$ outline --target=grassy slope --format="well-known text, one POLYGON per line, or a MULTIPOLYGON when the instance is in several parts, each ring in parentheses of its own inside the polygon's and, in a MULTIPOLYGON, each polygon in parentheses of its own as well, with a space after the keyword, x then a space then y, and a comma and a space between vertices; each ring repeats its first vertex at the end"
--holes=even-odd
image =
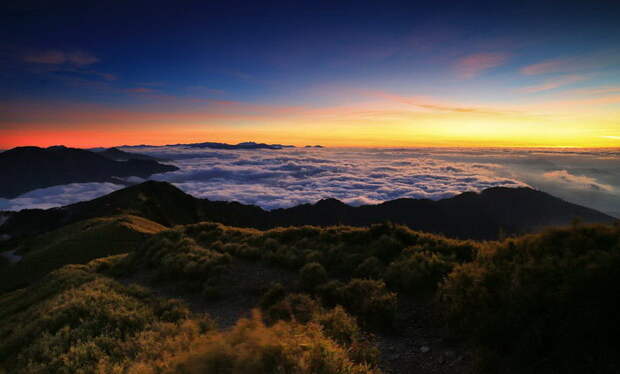
MULTIPOLYGON (((174 269, 174 278, 211 286, 208 278, 196 277, 194 264, 203 263, 206 267, 198 274, 209 274, 214 252, 249 259, 266 261, 291 269, 299 269, 298 289, 328 306, 341 304, 365 326, 373 328, 388 328, 395 313, 395 291, 402 295, 436 295, 435 304, 446 316, 454 332, 470 338, 478 353, 480 368, 493 372, 555 372, 585 372, 616 373, 620 368, 618 336, 620 332, 620 277, 620 225, 578 225, 562 228, 552 228, 540 233, 494 242, 459 241, 413 231, 405 227, 386 224, 368 228, 334 227, 326 228, 308 227, 282 228, 265 231, 232 228, 209 222, 179 227, 159 234, 128 258, 131 263, 149 263, 156 268, 174 269), (180 243, 203 248, 206 252, 194 251, 192 257, 175 255, 180 243)), ((279 308, 285 310, 299 308, 287 302, 267 309, 278 316, 279 308)))
POLYGON ((113 266, 123 255, 94 261, 86 265, 68 265, 49 274, 44 280, 29 287, 0 296, 0 368, 16 374, 61 373, 127 373, 131 374, 162 373, 200 373, 204 372, 246 374, 285 372, 304 374, 316 373, 335 374, 371 374, 377 371, 359 357, 351 357, 358 334, 353 320, 340 310, 322 311, 315 319, 304 324, 282 321, 266 327, 259 315, 249 320, 240 320, 232 330, 214 332, 215 326, 207 315, 192 315, 184 304, 176 300, 167 300, 155 297, 146 289, 134 286, 128 287, 96 271, 113 266), (349 331, 343 330, 342 325, 352 326, 349 331))
POLYGON ((148 237, 166 228, 156 223, 140 217, 129 215, 96 218, 78 222, 44 234, 18 242, 16 247, 11 248, 24 257, 19 263, 5 269, 0 276, 0 289, 6 290, 36 280, 50 271, 67 264, 83 264, 93 259, 131 251, 137 247, 148 237))
MULTIPOLYGON (((358 318, 363 327, 374 329, 389 328, 398 296, 435 295, 435 303, 454 332, 470 339, 478 354, 481 372, 588 372, 615 373, 619 368, 618 317, 620 286, 620 226, 578 225, 496 242, 461 241, 413 231, 405 227, 387 224, 362 229, 342 226, 324 228, 308 227, 281 228, 266 231, 232 228, 211 222, 178 227, 155 234, 134 252, 122 258, 95 261, 90 268, 135 272, 146 267, 162 282, 179 282, 195 290, 202 290, 206 298, 216 286, 223 297, 236 297, 226 294, 226 285, 217 282, 232 260, 263 261, 299 272, 298 280, 286 291, 276 287, 267 291, 261 305, 268 320, 307 324, 328 320, 326 309, 338 304, 358 318)), ((197 345, 197 354, 171 358, 168 365, 181 365, 192 373, 217 365, 218 352, 229 352, 228 360, 244 359, 236 354, 249 355, 262 351, 264 343, 279 353, 275 356, 283 362, 302 353, 288 348, 293 343, 288 334, 317 337, 323 349, 341 349, 332 347, 330 340, 343 335, 333 328, 348 325, 341 316, 336 323, 323 321, 323 338, 311 329, 300 331, 289 325, 272 330, 258 321, 240 323, 237 339, 227 334, 219 335, 217 342, 207 341, 197 345), (260 349, 247 351, 237 345, 240 338, 261 340, 260 349), (274 341, 287 342, 287 347, 273 346, 274 341)), ((41 284, 3 296, 0 300, 0 327, 11 334, 0 335, 0 341, 9 341, 9 352, 30 352, 28 346, 38 346, 34 339, 41 331, 25 337, 11 326, 30 321, 44 329, 54 318, 35 322, 65 303, 47 310, 47 299, 39 298, 41 284)), ((80 304, 85 311, 76 312, 73 306, 65 317, 68 324, 81 318, 86 327, 98 314, 94 312, 101 306, 89 302, 106 293, 102 291, 96 297, 89 292, 92 288, 128 293, 109 284, 112 280, 106 277, 87 287, 82 287, 85 275, 75 273, 75 265, 54 274, 64 274, 62 298, 80 304)), ((63 335, 55 338, 64 351, 83 350, 79 341, 63 335)), ((108 354, 105 341, 88 337, 88 349, 108 354)), ((45 362, 39 352, 18 357, 19 366, 31 359, 34 365, 45 362)), ((355 350, 348 349, 349 357, 334 352, 336 366, 348 362, 355 350)), ((138 308, 134 302, 124 296, 109 304, 138 308)), ((28 256, 37 256, 48 251, 31 247, 28 256)), ((119 352, 118 360, 131 360, 119 352)), ((343 336, 350 338, 354 327, 343 336)), ((87 355, 101 355, 87 350, 87 355)), ((139 345, 131 350, 142 351, 139 345)))

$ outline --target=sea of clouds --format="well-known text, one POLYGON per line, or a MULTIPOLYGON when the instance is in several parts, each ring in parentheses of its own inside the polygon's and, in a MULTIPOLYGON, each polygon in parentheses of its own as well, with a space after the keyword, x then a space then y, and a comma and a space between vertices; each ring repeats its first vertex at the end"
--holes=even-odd
MULTIPOLYGON (((170 182, 193 196, 215 200, 225 200, 257 205, 267 209, 286 207, 332 197, 352 205, 373 204, 398 198, 424 198, 436 200, 452 196, 465 191, 477 191, 496 186, 516 187, 527 186, 539 189, 572 202, 591 207, 616 216, 620 215, 620 150, 514 149, 474 149, 420 148, 390 149, 296 148, 276 150, 215 150, 172 146, 158 147, 126 148, 122 150, 155 156, 179 167, 178 171, 153 175, 150 179, 170 182)), ((0 199, 0 210, 17 210, 27 208, 48 208, 94 198, 124 187, 122 184, 102 183, 83 183, 39 189, 10 200, 0 199)), ((140 182, 141 178, 131 177, 127 182, 140 182)))

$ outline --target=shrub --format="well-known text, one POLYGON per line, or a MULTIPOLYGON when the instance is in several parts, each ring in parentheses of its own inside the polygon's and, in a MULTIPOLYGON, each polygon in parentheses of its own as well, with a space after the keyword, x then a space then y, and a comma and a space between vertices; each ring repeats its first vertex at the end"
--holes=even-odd
POLYGON ((378 279, 381 277, 384 270, 384 267, 380 260, 373 256, 366 258, 356 269, 354 274, 358 277, 365 278, 378 279))
POLYGON ((361 322, 370 327, 381 328, 386 328, 391 326, 395 317, 397 306, 397 297, 395 293, 389 291, 384 282, 379 280, 357 279, 353 279, 346 284, 339 281, 331 281, 317 288, 317 293, 326 304, 331 306, 340 305, 344 306, 349 313, 359 317, 361 322))
POLYGON ((170 367, 165 373, 183 373, 187 374, 214 373, 246 374, 283 373, 312 374, 316 373, 331 374, 363 374, 377 372, 367 364, 359 364, 352 362, 348 356, 347 351, 326 337, 318 326, 312 324, 308 325, 280 322, 270 327, 264 325, 258 315, 251 319, 239 321, 232 331, 208 336, 197 343, 189 353, 173 357, 170 367))
MULTIPOLYGON (((55 373, 100 372, 97 367, 107 367, 111 363, 120 368, 126 367, 145 349, 152 349, 165 335, 187 333, 186 342, 201 332, 213 328, 213 324, 205 319, 186 325, 190 315, 188 309, 177 300, 166 300, 153 297, 147 289, 135 286, 125 286, 106 277, 93 273, 88 265, 64 267, 52 273, 42 282, 23 290, 0 296, 0 361, 12 373, 55 373)), ((164 353, 159 349, 148 353, 152 356, 159 356, 164 353)))
POLYGON ((164 231, 148 240, 143 247, 131 254, 127 262, 128 268, 134 270, 144 265, 155 270, 159 280, 173 280, 184 281, 187 286, 198 291, 204 290, 203 285, 207 282, 211 282, 227 269, 231 261, 231 255, 223 253, 198 245, 196 241, 186 236, 178 229, 164 231))
POLYGON ((310 291, 314 290, 318 286, 326 282, 328 278, 327 273, 323 266, 321 264, 314 262, 304 265, 300 270, 299 275, 300 287, 305 290, 310 291))
POLYGON ((350 312, 360 317, 364 322, 370 326, 381 328, 391 327, 397 310, 397 297, 395 293, 389 291, 386 287, 384 281, 371 280, 353 279, 342 289, 343 304, 350 312))
POLYGON ((494 362, 502 366, 506 360, 524 371, 584 372, 613 373, 620 369, 620 344, 617 338, 620 333, 620 297, 620 233, 620 228, 601 226, 577 226, 572 228, 550 230, 541 234, 506 240, 500 243, 487 245, 473 262, 457 266, 441 287, 441 293, 450 323, 460 332, 473 337, 484 355, 481 359, 484 365, 493 367, 494 362))
POLYGON ((340 306, 336 306, 336 307, 325 312, 320 313, 315 319, 323 328, 326 335, 341 345, 349 345, 361 339, 362 335, 355 319, 346 313, 346 311, 340 306))
POLYGON ((301 323, 306 323, 312 320, 316 314, 321 311, 321 307, 318 302, 311 297, 305 294, 290 294, 271 306, 267 310, 267 317, 269 321, 274 322, 279 320, 290 321, 295 321, 301 323))
POLYGON ((442 256, 435 253, 424 251, 418 251, 413 248, 409 248, 404 251, 402 256, 390 264, 386 271, 385 277, 389 284, 398 289, 408 292, 434 292, 439 283, 452 269, 455 262, 447 260, 442 256))
POLYGON ((281 283, 275 282, 277 283, 272 283, 265 293, 262 296, 259 303, 261 309, 265 310, 283 299, 286 295, 285 290, 281 283))

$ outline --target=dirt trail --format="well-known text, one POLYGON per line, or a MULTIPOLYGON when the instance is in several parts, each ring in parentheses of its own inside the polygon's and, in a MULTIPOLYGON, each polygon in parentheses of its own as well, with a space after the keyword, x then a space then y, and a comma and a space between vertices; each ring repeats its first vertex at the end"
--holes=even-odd
MULTIPOLYGON (((384 373, 449 374, 471 374, 471 356, 461 342, 451 341, 448 333, 434 322, 431 304, 410 297, 399 295, 399 307, 394 330, 389 332, 375 333, 375 342, 381 352, 381 368, 384 373)), ((216 320, 221 329, 230 329, 239 318, 249 317, 252 309, 257 307, 260 297, 272 282, 279 282, 286 287, 292 287, 297 278, 297 273, 259 262, 250 262, 234 260, 229 271, 223 275, 220 282, 225 288, 225 296, 219 299, 209 300, 199 293, 191 293, 172 283, 151 283, 152 274, 146 271, 140 271, 130 277, 119 279, 124 284, 136 284, 150 288, 159 297, 183 299, 193 313, 207 313, 216 320)))
POLYGON ((432 304, 428 302, 419 301, 412 297, 399 295, 399 306, 394 329, 391 333, 381 333, 376 336, 376 343, 381 352, 382 364, 382 370, 386 373, 446 374, 466 374, 472 372, 472 364, 471 355, 463 342, 454 340, 445 328, 438 327, 439 324, 435 321, 432 304))
POLYGON ((225 329, 232 327, 239 318, 250 316, 252 309, 257 307, 260 297, 272 282, 279 282, 286 287, 295 281, 297 274, 293 272, 258 262, 250 262, 235 260, 231 265, 229 271, 222 275, 219 284, 225 288, 223 297, 214 299, 208 299, 200 293, 193 293, 183 289, 179 285, 169 282, 165 284, 151 282, 152 274, 146 271, 140 271, 130 277, 119 279, 124 284, 136 284, 150 288, 156 295, 168 298, 176 298, 184 300, 193 313, 207 313, 217 321, 220 328, 225 329))

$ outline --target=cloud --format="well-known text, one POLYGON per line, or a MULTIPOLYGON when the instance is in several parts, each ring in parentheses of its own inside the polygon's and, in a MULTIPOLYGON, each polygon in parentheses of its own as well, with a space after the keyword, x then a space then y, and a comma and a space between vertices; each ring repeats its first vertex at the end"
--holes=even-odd
POLYGON ((591 95, 595 95, 615 93, 620 93, 620 87, 606 86, 602 87, 596 87, 586 88, 573 90, 570 92, 574 94, 591 95))
MULTIPOLYGON (((316 202, 321 199, 331 197, 353 205, 374 204, 399 198, 424 198, 436 200, 453 196, 465 191, 477 191, 496 186, 532 186, 571 202, 595 208, 608 213, 620 211, 620 194, 616 186, 620 186, 620 175, 617 166, 620 161, 620 152, 612 149, 544 149, 416 148, 343 148, 263 150, 216 150, 188 148, 181 146, 122 148, 126 150, 168 159, 181 169, 174 172, 153 175, 151 179, 170 182, 191 195, 212 200, 236 201, 272 209, 316 202)), ((12 200, 0 200, 0 210, 58 206, 97 197, 121 188, 120 184, 88 183, 53 187, 30 192, 12 200)), ((123 181, 139 183, 143 179, 131 177, 123 181)))
POLYGON ((519 90, 519 92, 526 93, 535 93, 553 89, 574 83, 585 80, 586 77, 578 75, 569 75, 553 79, 547 80, 540 84, 532 86, 525 87, 519 90))
POLYGON ((130 93, 137 93, 141 94, 146 93, 154 93, 158 92, 158 90, 150 88, 144 87, 137 87, 135 88, 130 88, 125 90, 125 92, 130 93))
POLYGON ((570 68, 572 63, 571 60, 566 60, 559 59, 555 60, 549 60, 542 62, 526 66, 521 69, 520 72, 525 75, 535 75, 548 73, 563 72, 567 70, 574 70, 570 68))
POLYGON ((538 63, 525 66, 519 70, 523 75, 534 75, 554 73, 565 73, 602 68, 616 64, 620 62, 620 54, 616 51, 605 51, 582 56, 577 56, 544 60, 538 63))
POLYGON ((83 51, 46 50, 46 51, 33 52, 23 56, 23 61, 30 63, 58 65, 66 64, 78 66, 84 66, 93 64, 99 61, 99 59, 90 53, 83 51))
POLYGON ((566 170, 555 170, 543 174, 543 177, 547 179, 563 183, 569 185, 569 187, 576 189, 580 189, 600 191, 605 191, 610 192, 614 190, 612 186, 600 183, 595 179, 590 177, 584 176, 574 175, 570 173, 566 170))
POLYGON ((492 114, 504 114, 510 112, 506 110, 494 109, 481 107, 456 104, 443 102, 433 98, 418 96, 405 96, 379 91, 364 91, 363 94, 369 96, 384 99, 398 103, 405 104, 432 111, 442 112, 465 113, 492 114))
MULTIPOLYGON (((414 151, 392 150, 290 149, 273 152, 265 151, 221 151, 186 149, 179 147, 166 147, 168 157, 176 152, 174 164, 181 169, 174 172, 155 175, 153 179, 171 182, 186 192, 195 196, 216 200, 237 201, 248 204, 255 204, 267 209, 287 207, 303 203, 312 203, 324 198, 332 197, 354 205, 377 203, 398 198, 426 198, 435 200, 453 196, 464 191, 476 191, 495 186, 524 186, 521 182, 507 178, 494 176, 490 168, 483 168, 465 163, 438 161, 414 151), (230 155, 225 158, 219 157, 224 154, 230 155)), ((151 154, 164 155, 160 152, 151 154)))
POLYGON ((42 209, 46 209, 54 207, 62 206, 86 200, 90 200, 117 190, 125 186, 111 183, 75 183, 73 184, 62 185, 34 190, 21 195, 13 199, 0 199, 0 210, 42 209))
POLYGON ((455 69, 458 75, 462 78, 467 79, 475 77, 485 70, 487 70, 504 64, 507 59, 507 55, 502 53, 479 53, 466 56, 460 59, 456 62, 455 69))

